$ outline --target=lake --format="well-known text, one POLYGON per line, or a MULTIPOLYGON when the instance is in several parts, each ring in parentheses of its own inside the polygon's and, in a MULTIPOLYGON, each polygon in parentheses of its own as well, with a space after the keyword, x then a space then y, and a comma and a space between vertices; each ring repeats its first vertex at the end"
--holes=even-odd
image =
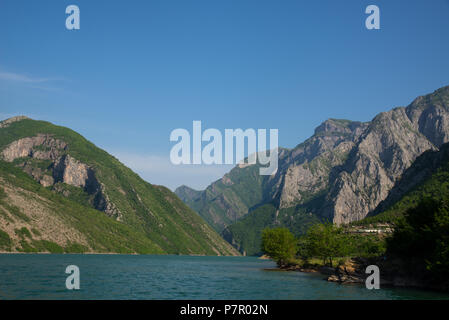
POLYGON ((369 290, 360 285, 342 285, 325 281, 322 275, 297 272, 269 271, 264 269, 276 267, 272 261, 258 259, 254 257, 225 257, 130 255, 61 255, 39 254, 0 254, 0 299, 441 299, 449 299, 449 295, 424 291, 394 288, 382 288, 378 290, 369 290), (69 275, 64 273, 67 265, 77 265, 80 271, 80 290, 67 290, 65 286, 66 279, 69 275))

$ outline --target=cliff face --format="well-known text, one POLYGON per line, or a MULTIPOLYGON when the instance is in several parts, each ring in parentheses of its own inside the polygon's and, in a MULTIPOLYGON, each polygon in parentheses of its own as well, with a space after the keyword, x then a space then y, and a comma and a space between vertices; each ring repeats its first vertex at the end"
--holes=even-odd
POLYGON ((346 159, 350 150, 354 147, 355 143, 367 124, 343 120, 329 119, 316 128, 313 136, 289 152, 288 155, 283 162, 282 167, 275 179, 276 190, 273 195, 273 200, 277 200, 279 204, 279 208, 288 208, 306 201, 315 195, 327 189, 329 184, 329 175, 333 167, 341 165, 346 159))
POLYGON ((63 183, 81 188, 88 194, 93 196, 90 204, 96 209, 103 211, 110 216, 120 221, 122 216, 120 212, 110 200, 106 193, 105 186, 98 181, 92 168, 67 154, 68 146, 64 141, 55 138, 48 134, 39 134, 33 137, 28 137, 17 140, 9 144, 0 154, 1 158, 8 162, 12 162, 16 161, 18 166, 22 167, 24 171, 31 175, 35 180, 45 187, 56 187, 52 190, 60 191, 64 191, 61 193, 67 195, 67 191, 54 186, 59 183, 63 183))
POLYGON ((345 120, 329 119, 317 127, 313 136, 290 151, 281 147, 279 151, 278 171, 273 176, 259 176, 259 164, 248 166, 236 166, 221 179, 213 183, 200 193, 185 186, 178 188, 175 192, 182 200, 201 215, 219 232, 223 231, 226 227, 242 218, 252 210, 265 203, 275 203, 279 209, 288 208, 312 199, 316 195, 328 189, 329 175, 333 167, 342 164, 353 146, 367 124, 345 120))
POLYGON ((448 142, 449 124, 449 87, 445 87, 427 96, 418 98, 406 108, 398 108, 380 114, 373 119, 352 151, 348 159, 342 167, 336 168, 334 177, 330 182, 330 190, 326 202, 326 208, 321 211, 322 216, 332 217, 334 223, 340 224, 362 219, 382 201, 387 197, 395 182, 414 161, 420 155, 427 150, 437 150, 443 143, 448 142))
POLYGON ((378 204, 375 210, 371 211, 367 216, 374 216, 393 208, 394 205, 402 207, 400 209, 396 208, 396 211, 400 212, 413 206, 413 199, 421 199, 426 195, 435 198, 444 198, 447 194, 447 187, 449 167, 449 143, 445 143, 440 147, 438 151, 428 150, 418 157, 413 163, 401 176, 396 182, 386 198, 378 204))
POLYGON ((37 252, 41 251, 74 252, 84 251, 95 252, 192 254, 215 255, 238 255, 238 252, 209 227, 207 223, 166 188, 149 184, 112 156, 97 147, 72 130, 45 122, 32 120, 25 117, 17 117, 0 122, 0 235, 9 241, 0 243, 0 251, 14 251, 37 252))
MULTIPOLYGON (((279 169, 276 174, 265 179, 248 178, 248 168, 235 167, 230 173, 232 183, 223 188, 222 180, 211 184, 197 199, 189 198, 188 194, 184 195, 185 202, 204 217, 208 222, 216 210, 214 204, 220 198, 220 208, 238 207, 239 212, 238 221, 261 205, 272 202, 275 206, 276 217, 287 209, 301 207, 303 211, 338 224, 346 223, 362 219, 385 199, 396 182, 417 157, 427 150, 436 150, 449 139, 449 87, 443 87, 433 93, 416 99, 407 107, 400 107, 377 115, 372 121, 365 123, 343 120, 329 119, 317 127, 313 136, 291 150, 283 149, 279 159, 279 169), (239 205, 248 202, 250 191, 259 196, 253 198, 249 206, 239 205), (249 190, 236 192, 244 184, 249 190), (231 198, 229 194, 238 194, 231 198), (212 196, 205 196, 212 192, 212 196)), ((233 219, 222 218, 220 227, 215 226, 219 231, 233 223, 233 219)), ((223 209, 221 215, 233 214, 233 210, 223 209)), ((228 239, 232 239, 228 229, 226 233, 228 239)))

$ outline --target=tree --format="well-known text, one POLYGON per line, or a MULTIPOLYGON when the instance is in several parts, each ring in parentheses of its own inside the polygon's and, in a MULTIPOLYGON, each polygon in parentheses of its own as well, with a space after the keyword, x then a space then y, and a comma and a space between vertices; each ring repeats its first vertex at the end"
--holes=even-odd
POLYGON ((420 201, 416 207, 407 210, 402 220, 397 223, 394 233, 387 243, 387 253, 408 260, 413 259, 415 268, 420 268, 428 272, 437 280, 441 280, 446 281, 449 276, 449 200, 437 200, 430 198, 425 198, 420 201))
POLYGON ((295 255, 297 251, 297 240, 293 234, 286 228, 276 228, 268 229, 269 228, 262 230, 262 251, 276 261, 279 267, 285 266, 295 255))
POLYGON ((323 263, 324 265, 327 261, 331 267, 333 263, 333 258, 345 256, 348 254, 349 248, 345 241, 342 228, 336 226, 331 223, 324 224, 316 224, 310 228, 304 238, 301 240, 303 251, 300 255, 311 257, 318 257, 323 259, 323 263))

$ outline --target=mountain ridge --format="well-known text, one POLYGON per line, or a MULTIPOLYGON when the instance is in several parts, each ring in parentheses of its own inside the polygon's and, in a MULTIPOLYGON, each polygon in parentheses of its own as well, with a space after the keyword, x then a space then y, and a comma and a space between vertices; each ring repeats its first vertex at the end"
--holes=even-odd
MULTIPOLYGON (((273 203, 271 222, 264 224, 270 226, 287 224, 277 220, 280 213, 290 210, 289 217, 294 220, 297 213, 301 211, 301 218, 305 214, 311 214, 323 221, 327 220, 337 224, 344 224, 363 219, 386 198, 397 180, 419 155, 428 150, 437 150, 444 143, 449 142, 449 85, 439 89, 428 95, 417 97, 406 107, 398 107, 378 114, 369 122, 329 119, 319 125, 312 136, 292 149, 284 149, 284 153, 280 154, 278 172, 254 187, 258 195, 263 189, 264 198, 259 197, 259 202, 252 203, 254 208, 269 203, 273 203)), ((186 199, 186 203, 199 213, 210 223, 208 217, 215 208, 208 202, 203 203, 195 202, 193 207, 191 199, 186 199)), ((223 196, 230 191, 217 187, 216 183, 212 183, 206 191, 216 190, 211 198, 229 199, 231 203, 223 203, 222 208, 238 206, 238 202, 223 196)), ((229 230, 233 224, 217 225, 214 220, 212 224, 217 231, 222 232, 226 229, 226 238, 238 248, 229 230)), ((232 170, 235 181, 227 188, 232 189, 246 173, 236 167, 232 170)), ((241 206, 238 221, 245 221, 244 217, 254 210, 241 206)), ((238 200, 242 202, 250 190, 245 191, 238 200)), ((241 231, 238 235, 245 241, 241 231)), ((222 214, 226 215, 226 210, 222 210, 222 214)), ((251 229, 251 223, 246 226, 251 229)))
POLYGON ((214 231, 207 224, 200 216, 185 205, 181 200, 165 187, 147 183, 117 159, 72 130, 43 121, 34 120, 24 117, 14 117, 0 123, 0 177, 4 183, 3 198, 1 203, 0 228, 8 235, 10 246, 4 250, 32 252, 49 251, 38 241, 46 241, 60 251, 69 246, 69 242, 77 242, 88 252, 153 253, 221 255, 234 255, 239 254, 214 231), (49 229, 39 221, 47 219, 67 232, 67 236, 58 235, 57 228, 49 229), (85 240, 79 242, 68 234, 77 234, 85 240), (28 195, 20 201, 21 192, 28 195), (88 224, 91 217, 93 225, 88 224), (32 229, 37 230, 36 234, 32 233, 32 229), (71 212, 70 217, 64 211, 71 212))

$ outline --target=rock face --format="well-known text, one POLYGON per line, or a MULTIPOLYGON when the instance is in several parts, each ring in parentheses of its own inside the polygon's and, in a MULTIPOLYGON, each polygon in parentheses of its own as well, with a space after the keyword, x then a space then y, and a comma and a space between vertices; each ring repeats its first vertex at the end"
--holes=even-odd
POLYGON ((25 119, 29 119, 28 117, 24 116, 16 116, 11 118, 5 119, 7 120, 0 121, 0 128, 4 128, 8 127, 11 123, 17 122, 25 119))
POLYGON ((412 104, 405 108, 398 108, 380 114, 373 119, 352 151, 344 166, 335 169, 333 178, 330 182, 330 190, 326 199, 326 208, 321 211, 322 216, 332 217, 334 223, 340 224, 362 219, 371 211, 375 209, 388 195, 395 182, 413 162, 419 155, 428 150, 437 150, 443 143, 448 142, 449 126, 449 87, 444 87, 427 96, 417 98, 412 104))
POLYGON ((28 137, 14 141, 3 150, 1 154, 3 159, 6 161, 11 162, 18 158, 31 157, 31 158, 42 159, 56 160, 59 156, 59 154, 67 148, 67 144, 60 140, 56 139, 49 135, 43 134, 39 134, 34 137, 28 137))
POLYGON ((434 174, 440 170, 447 170, 446 166, 449 161, 449 143, 447 143, 442 145, 438 151, 429 150, 420 155, 406 171, 402 175, 396 182, 394 186, 390 191, 387 197, 379 203, 375 210, 371 211, 368 215, 373 216, 386 210, 402 198, 409 192, 421 185, 434 174))
POLYGON ((244 216, 252 209, 262 204, 274 202, 281 209, 291 207, 309 200, 315 195, 327 190, 329 177, 332 168, 343 163, 358 138, 368 124, 346 120, 330 119, 319 126, 312 137, 291 150, 280 148, 279 153, 279 168, 275 175, 269 176, 259 176, 259 165, 247 166, 237 166, 221 179, 211 185, 201 193, 185 186, 178 188, 175 192, 182 200, 199 213, 217 230, 221 232, 230 224, 244 216))
POLYGON ((355 143, 363 130, 367 125, 363 123, 344 120, 329 119, 316 128, 315 133, 312 137, 289 152, 289 154, 282 163, 282 167, 273 182, 276 187, 276 191, 271 198, 278 201, 280 208, 287 208, 299 203, 309 200, 314 195, 328 188, 329 180, 329 175, 333 167, 343 164, 350 150, 354 147, 355 143))
MULTIPOLYGON (((121 213, 109 199, 106 193, 105 187, 99 182, 95 175, 95 171, 84 163, 82 163, 65 152, 69 149, 67 143, 48 134, 39 134, 34 137, 28 137, 17 140, 8 145, 1 153, 1 158, 8 162, 12 162, 17 159, 21 160, 19 165, 38 182, 45 187, 53 186, 58 182, 81 188, 93 198, 92 205, 95 209, 102 211, 118 220, 121 220, 121 213), (46 160, 51 163, 44 163, 46 168, 43 168, 31 160, 46 160)), ((58 188, 53 189, 58 191, 58 188)))
MULTIPOLYGON (((362 219, 386 199, 396 182, 417 157, 427 150, 438 150, 442 144, 449 141, 449 87, 443 87, 433 93, 416 99, 407 107, 400 107, 378 114, 372 121, 364 123, 345 120, 329 119, 317 127, 313 136, 291 150, 281 149, 279 156, 279 169, 275 175, 267 177, 256 177, 252 167, 236 167, 222 179, 212 184, 200 194, 182 191, 183 200, 201 215, 219 231, 245 216, 257 207, 267 203, 275 203, 276 211, 301 206, 305 207, 307 211, 319 217, 340 224, 362 219)), ((180 194, 181 190, 175 192, 180 194)))
POLYGON ((23 118, 14 118, 0 122, 0 239, 0 252, 62 252, 79 253, 83 252, 202 255, 240 255, 237 251, 223 239, 196 213, 189 208, 166 187, 149 184, 115 158, 72 130, 46 122, 23 118))

